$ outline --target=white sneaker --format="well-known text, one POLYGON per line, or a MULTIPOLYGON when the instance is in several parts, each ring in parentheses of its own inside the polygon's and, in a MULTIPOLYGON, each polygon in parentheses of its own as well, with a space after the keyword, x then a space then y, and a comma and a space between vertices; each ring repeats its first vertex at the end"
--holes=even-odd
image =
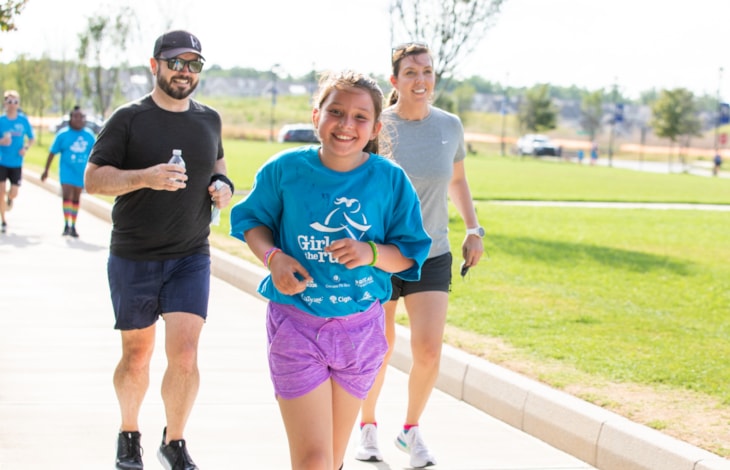
POLYGON ((383 460, 381 452, 379 451, 377 437, 377 427, 373 424, 366 424, 361 428, 360 443, 356 452, 355 458, 360 461, 379 462, 383 460))
POLYGON ((415 468, 422 468, 436 464, 436 459, 428 450, 420 435, 419 427, 414 426, 407 432, 401 430, 395 441, 396 447, 402 451, 410 455, 410 465, 415 468))

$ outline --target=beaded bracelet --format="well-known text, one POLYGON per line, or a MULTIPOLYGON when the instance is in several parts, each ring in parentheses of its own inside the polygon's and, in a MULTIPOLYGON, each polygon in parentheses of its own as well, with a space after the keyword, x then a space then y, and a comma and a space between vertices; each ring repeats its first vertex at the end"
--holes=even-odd
POLYGON ((378 258, 378 250, 376 244, 372 241, 368 241, 366 242, 370 245, 373 255, 373 259, 371 263, 367 266, 375 266, 376 263, 378 258))
POLYGON ((269 269, 269 264, 271 259, 274 255, 276 252, 283 251, 279 248, 274 246, 269 249, 265 252, 264 259, 264 264, 267 269, 269 269))

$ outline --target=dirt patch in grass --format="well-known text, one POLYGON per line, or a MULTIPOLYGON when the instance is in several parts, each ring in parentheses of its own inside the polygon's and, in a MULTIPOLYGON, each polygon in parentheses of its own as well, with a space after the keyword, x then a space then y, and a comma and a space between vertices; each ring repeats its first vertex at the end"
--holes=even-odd
POLYGON ((724 457, 730 457, 730 406, 724 405, 716 398, 691 391, 649 386, 631 383, 617 383, 579 372, 555 361, 538 362, 517 351, 498 338, 491 338, 464 331, 447 325, 445 339, 447 344, 565 392, 639 423, 686 442, 724 457))

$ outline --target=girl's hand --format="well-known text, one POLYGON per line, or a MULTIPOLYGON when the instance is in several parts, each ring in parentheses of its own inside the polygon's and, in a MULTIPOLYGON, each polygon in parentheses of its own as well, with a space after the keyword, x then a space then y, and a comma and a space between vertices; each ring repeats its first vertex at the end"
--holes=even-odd
POLYGON ((272 281, 277 290, 286 295, 294 295, 303 292, 306 288, 308 282, 312 281, 311 277, 304 267, 294 258, 286 254, 282 251, 278 251, 269 259, 268 266, 271 273, 272 281))
POLYGON ((348 269, 352 269, 361 266, 369 265, 373 260, 373 251, 368 243, 347 238, 336 240, 324 249, 339 261, 339 263, 345 265, 348 269))

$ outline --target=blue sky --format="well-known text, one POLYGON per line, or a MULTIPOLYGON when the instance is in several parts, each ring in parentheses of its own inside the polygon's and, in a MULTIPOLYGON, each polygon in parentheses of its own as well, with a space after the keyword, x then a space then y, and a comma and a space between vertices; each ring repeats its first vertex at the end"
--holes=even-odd
MULTIPOLYGON (((730 94, 730 65, 729 40, 730 2, 726 0, 695 0, 688 2, 652 0, 507 0, 496 24, 486 35, 477 51, 463 61, 459 70, 463 76, 478 75, 490 80, 517 86, 529 86, 539 83, 609 89, 615 82, 626 95, 637 96, 642 89, 686 87, 696 93, 716 94, 719 88, 724 101, 730 94)), ((157 35, 169 27, 189 29, 199 36, 208 62, 226 67, 241 66, 265 70, 278 63, 285 72, 300 75, 312 70, 351 68, 368 73, 387 75, 389 71, 390 35, 387 0, 271 0, 250 4, 225 0, 121 0, 110 5, 127 4, 137 12, 141 28, 139 38, 126 52, 131 63, 146 63, 157 35)), ((0 61, 9 62, 22 52, 32 56, 75 57, 78 33, 84 30, 87 17, 100 11, 112 11, 111 7, 98 0, 31 0, 18 21, 20 31, 0 34, 0 61)), ((109 53, 110 59, 119 60, 120 54, 109 53)))

